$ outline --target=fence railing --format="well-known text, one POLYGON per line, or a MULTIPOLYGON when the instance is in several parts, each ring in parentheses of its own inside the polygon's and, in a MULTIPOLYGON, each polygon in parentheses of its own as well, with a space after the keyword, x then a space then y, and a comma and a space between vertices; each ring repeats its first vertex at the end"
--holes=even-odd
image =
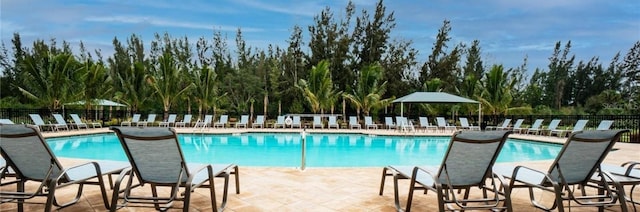
MULTIPOLYGON (((600 121, 605 120, 613 120, 612 129, 628 129, 632 132, 622 137, 621 141, 626 142, 640 142, 640 115, 483 115, 481 123, 478 123, 478 116, 466 116, 473 125, 480 125, 483 129, 487 126, 495 126, 501 123, 507 118, 514 120, 520 119, 524 119, 523 124, 529 126, 537 119, 544 119, 543 126, 546 126, 553 119, 561 119, 560 125, 563 129, 573 127, 578 120, 589 120, 587 124, 586 128, 596 128, 600 121)), ((6 108, 0 110, 0 118, 9 119, 16 123, 33 124, 28 114, 39 114, 45 122, 49 122, 56 123, 52 115, 56 113, 62 114, 68 119, 70 119, 69 114, 77 114, 84 119, 100 122, 105 126, 112 124, 119 124, 121 121, 126 120, 132 116, 131 111, 121 110, 99 110, 71 109, 57 110, 53 111, 46 109, 20 109, 6 108)), ((459 116, 445 115, 439 115, 445 117, 453 124, 457 124, 459 116)), ((389 116, 394 117, 399 114, 379 114, 377 122, 382 123, 384 117, 389 116)), ((158 113, 161 120, 163 116, 162 112, 152 111, 147 112, 140 111, 144 118, 148 113, 158 113)), ((170 111, 170 113, 185 114, 187 111, 170 111)), ((418 116, 414 117, 409 116, 408 119, 418 120, 418 116)), ((435 120, 435 116, 429 116, 430 121, 435 120)), ((346 116, 355 115, 356 114, 350 114, 346 116)))

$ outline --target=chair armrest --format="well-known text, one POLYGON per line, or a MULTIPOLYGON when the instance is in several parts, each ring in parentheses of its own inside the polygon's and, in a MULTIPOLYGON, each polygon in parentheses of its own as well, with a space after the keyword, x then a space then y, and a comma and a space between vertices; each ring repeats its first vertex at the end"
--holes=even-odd
POLYGON ((85 181, 102 175, 99 164, 93 161, 81 164, 64 169, 56 178, 56 182, 59 182, 65 175, 69 175, 69 182, 65 182, 64 185, 75 184, 73 183, 85 181), (86 173, 92 166, 95 173, 86 173), (79 178, 73 178, 77 176, 79 178))

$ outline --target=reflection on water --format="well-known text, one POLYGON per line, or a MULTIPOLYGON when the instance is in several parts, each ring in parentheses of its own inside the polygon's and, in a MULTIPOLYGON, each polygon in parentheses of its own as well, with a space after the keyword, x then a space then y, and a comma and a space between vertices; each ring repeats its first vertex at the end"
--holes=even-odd
MULTIPOLYGON (((307 144, 307 167, 376 167, 388 165, 436 165, 441 162, 449 143, 449 137, 404 136, 373 136, 357 134, 307 134, 306 138, 307 144)), ((297 167, 301 164, 302 138, 299 133, 248 133, 242 134, 211 135, 207 134, 179 134, 182 150, 187 161, 205 163, 234 163, 245 166, 266 166, 297 167)), ((64 157, 98 159, 126 160, 126 156, 114 134, 101 134, 89 136, 80 136, 46 139, 57 156, 64 157)), ((558 154, 561 145, 539 143, 512 139, 506 143, 498 158, 499 162, 552 159, 558 154)))

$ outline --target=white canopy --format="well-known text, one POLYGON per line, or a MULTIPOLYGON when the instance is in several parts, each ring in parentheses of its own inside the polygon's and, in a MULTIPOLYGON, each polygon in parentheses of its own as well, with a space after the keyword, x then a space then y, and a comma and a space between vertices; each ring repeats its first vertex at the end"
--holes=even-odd
POLYGON ((474 103, 479 105, 478 112, 478 122, 481 123, 481 103, 477 101, 455 95, 443 92, 414 92, 414 93, 404 96, 393 101, 393 103, 401 103, 401 117, 403 114, 403 103, 443 103, 447 104, 456 103, 474 103))
MULTIPOLYGON (((99 106, 113 106, 122 107, 126 107, 126 105, 115 102, 110 100, 102 99, 95 99, 93 100, 92 101, 92 105, 99 106)), ((65 105, 84 105, 87 103, 83 100, 75 102, 67 103, 63 104, 65 105)))

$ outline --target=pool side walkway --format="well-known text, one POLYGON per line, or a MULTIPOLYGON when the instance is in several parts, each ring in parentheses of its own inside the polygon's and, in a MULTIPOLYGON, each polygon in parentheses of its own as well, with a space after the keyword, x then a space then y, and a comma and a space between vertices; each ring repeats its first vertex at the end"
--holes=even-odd
MULTIPOLYGON (((392 179, 387 179, 383 196, 378 196, 382 167, 362 168, 308 168, 302 171, 295 167, 250 167, 242 166, 240 168, 241 194, 235 194, 235 190, 230 182, 229 200, 225 211, 394 211, 392 179)), ((80 202, 60 211, 107 211, 103 205, 99 190, 96 186, 85 186, 85 190, 80 202)), ((640 144, 618 143, 606 159, 606 163, 619 164, 631 160, 639 160, 637 154, 640 150, 640 144)), ((254 132, 300 132, 300 129, 235 129, 235 128, 196 130, 192 128, 180 128, 176 131, 183 133, 240 133, 249 131, 254 132)), ((413 207, 414 211, 437 211, 435 195, 431 192, 425 195, 415 194, 413 207)), ((206 189, 199 189, 192 197, 192 207, 189 211, 210 211, 209 196, 206 189)), ((521 211, 537 211, 528 203, 528 192, 522 188, 513 193, 514 207, 521 211)), ((332 129, 316 130, 308 129, 307 132, 369 132, 379 135, 400 135, 407 134, 389 130, 341 130, 332 129)), ((51 137, 91 133, 112 132, 107 128, 99 129, 77 130, 44 133, 45 137, 51 137)), ((521 135, 515 134, 510 137, 551 142, 564 142, 556 137, 521 135)), ((546 169, 552 160, 514 163, 541 169, 546 169)), ((69 199, 74 195, 75 190, 71 187, 58 190, 58 198, 69 199)), ((151 207, 126 207, 118 211, 156 211, 151 207)), ((25 211, 41 211, 44 206, 39 204, 26 204, 25 211)), ((0 211, 15 211, 16 204, 12 203, 0 204, 0 211)), ((400 183, 401 199, 406 201, 407 181, 400 183)), ((71 165, 83 162, 82 160, 63 158, 62 163, 66 165, 71 165)), ((419 132, 414 135, 450 135, 452 132, 440 133, 427 133, 419 132)), ((177 201, 172 211, 179 211, 182 203, 177 201)), ((579 211, 598 211, 594 208, 580 208, 579 211)), ((222 189, 217 189, 217 196, 220 200, 222 189)), ((219 179, 216 183, 217 188, 223 187, 219 179)), ((618 211, 620 208, 608 208, 607 211, 618 211)), ((34 201, 43 202, 45 198, 41 198, 34 201)), ((547 201, 552 197, 543 196, 547 201)))

